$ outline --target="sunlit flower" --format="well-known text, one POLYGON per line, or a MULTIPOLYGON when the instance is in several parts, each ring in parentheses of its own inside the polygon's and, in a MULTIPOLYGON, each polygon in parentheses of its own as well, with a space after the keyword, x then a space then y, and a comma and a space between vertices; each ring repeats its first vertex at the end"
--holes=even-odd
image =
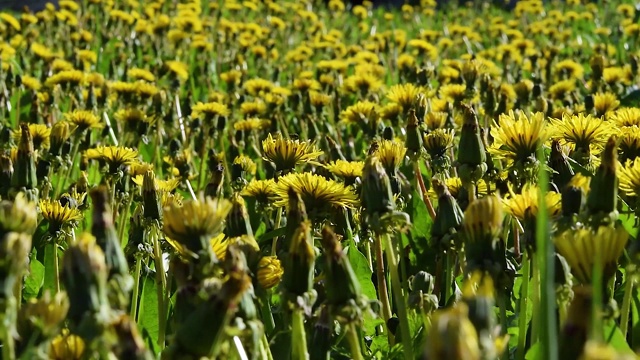
POLYGON ((459 103, 466 98, 466 85, 462 84, 448 84, 440 87, 439 89, 439 93, 442 98, 455 103, 459 103))
POLYGON ((404 160, 405 156, 407 150, 404 143, 398 141, 390 140, 383 140, 379 142, 379 143, 377 148, 374 153, 375 156, 379 158, 380 161, 384 167, 388 171, 391 169, 398 169, 404 160))
POLYGON ((224 117, 229 117, 230 111, 226 105, 220 103, 214 102, 206 103, 198 102, 197 104, 193 105, 191 114, 192 118, 195 118, 203 116, 207 118, 213 118, 217 116, 224 117))
MULTIPOLYGON (((50 146, 50 142, 51 128, 43 124, 29 124, 28 126, 30 134, 31 134, 34 148, 37 150, 48 149, 50 146)), ((14 131, 13 136, 17 143, 21 136, 21 131, 19 130, 14 131)))
POLYGON ((283 276, 284 272, 283 268, 280 262, 277 257, 273 256, 266 256, 261 258, 258 265, 257 276, 258 282, 262 288, 267 289, 273 288, 274 286, 278 285, 283 276))
POLYGON ((491 134, 494 140, 493 144, 487 150, 498 158, 507 158, 516 161, 526 161, 531 158, 535 158, 538 150, 544 143, 550 134, 543 114, 539 112, 526 117, 523 112, 519 112, 517 116, 512 110, 507 114, 503 114, 499 116, 499 125, 495 122, 491 128, 491 134))
POLYGON ((276 167, 276 171, 287 171, 295 168, 296 165, 308 162, 317 159, 323 152, 319 150, 309 141, 302 142, 298 140, 286 139, 279 135, 274 138, 270 133, 262 143, 263 155, 265 160, 273 163, 276 167))
MULTIPOLYGON (((170 192, 174 190, 178 187, 180 183, 180 179, 173 178, 167 180, 163 180, 156 178, 154 180, 156 187, 159 191, 170 192)), ((141 187, 143 186, 144 179, 144 175, 137 175, 132 177, 132 181, 137 185, 141 187)))
POLYGON ((137 151, 131 148, 116 146, 99 146, 99 147, 87 150, 85 154, 88 159, 98 160, 107 164, 108 164, 111 172, 115 172, 121 166, 127 166, 133 163, 139 155, 137 151))
POLYGON ((64 226, 76 227, 78 221, 83 218, 82 212, 78 208, 70 206, 70 204, 63 205, 59 200, 45 199, 47 200, 40 200, 38 207, 39 211, 45 221, 46 220, 49 224, 49 229, 50 233, 54 234, 64 226))
POLYGON ((100 118, 98 116, 94 115, 92 111, 82 110, 74 110, 73 112, 64 114, 65 120, 77 126, 80 131, 83 131, 87 129, 98 128, 102 128, 104 125, 100 122, 100 118))
POLYGON ((327 179, 321 176, 307 172, 303 173, 293 173, 280 177, 277 182, 275 190, 276 194, 274 205, 282 207, 288 206, 289 200, 290 188, 300 195, 305 207, 310 216, 320 217, 328 213, 335 208, 352 208, 358 204, 358 197, 351 189, 342 183, 327 179))
POLYGON ((85 344, 81 337, 77 335, 71 334, 66 329, 62 331, 62 333, 54 338, 50 344, 49 353, 49 360, 81 360, 84 356, 85 348, 85 344))
MULTIPOLYGON (((522 221, 528 216, 536 216, 538 212, 539 198, 539 188, 531 185, 525 185, 520 194, 512 193, 503 200, 506 212, 518 219, 522 221)), ((560 214, 561 208, 561 195, 552 191, 548 191, 545 196, 545 202, 547 209, 547 213, 549 217, 554 217, 560 214)))
POLYGON ((610 112, 615 110, 619 105, 620 103, 617 98, 615 94, 607 92, 608 93, 598 93, 593 96, 594 104, 594 108, 596 111, 596 115, 600 117, 605 115, 610 112))
POLYGON ((252 180, 245 186, 241 192, 242 196, 255 198, 257 202, 264 204, 268 204, 272 198, 276 196, 275 188, 277 183, 272 179, 264 180, 256 180, 252 180))
POLYGON ((251 175, 255 175, 257 167, 257 166, 253 160, 249 157, 244 155, 240 155, 235 158, 233 162, 234 165, 239 165, 243 172, 244 172, 251 175))
POLYGON ((624 107, 616 110, 607 114, 607 118, 615 123, 619 127, 634 126, 640 126, 640 108, 632 107, 624 107))
POLYGON ((325 167, 334 175, 344 179, 346 184, 354 184, 356 177, 362 177, 362 174, 364 166, 364 162, 360 161, 353 161, 337 160, 333 162, 325 165, 325 167))
POLYGON ((395 85, 389 90, 387 94, 387 98, 391 101, 400 105, 406 112, 411 108, 415 108, 418 100, 418 95, 423 92, 423 89, 411 83, 401 85, 395 85))
POLYGON ((550 119, 551 130, 552 132, 551 138, 555 139, 559 139, 565 144, 574 144, 576 148, 589 149, 589 146, 603 147, 614 130, 610 123, 602 119, 595 118, 590 115, 579 114, 575 115, 564 115, 562 119, 550 119))
POLYGON ((596 231, 589 228, 583 228, 575 230, 568 230, 558 235, 554 240, 557 251, 565 258, 571 269, 571 273, 575 276, 578 281, 583 284, 591 284, 594 266, 597 258, 600 258, 603 269, 603 284, 615 273, 617 266, 617 260, 622 254, 629 238, 629 234, 623 227, 615 228, 607 226, 600 226, 596 231))
POLYGON ((455 133, 453 129, 436 129, 424 135, 423 144, 424 148, 431 157, 432 158, 444 155, 448 149, 452 146, 455 137, 455 133))
POLYGON ((137 68, 132 68, 127 71, 127 76, 133 80, 144 80, 150 82, 154 82, 155 78, 154 74, 149 71, 145 69, 137 68))

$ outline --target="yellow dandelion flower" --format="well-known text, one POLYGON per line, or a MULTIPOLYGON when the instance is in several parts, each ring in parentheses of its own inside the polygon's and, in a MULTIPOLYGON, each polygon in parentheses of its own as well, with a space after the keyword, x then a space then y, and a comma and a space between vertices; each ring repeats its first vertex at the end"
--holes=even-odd
POLYGON ((276 194, 274 205, 281 207, 289 206, 289 198, 290 190, 293 190, 300 195, 303 202, 308 213, 311 217, 319 218, 329 213, 333 208, 354 208, 358 203, 358 196, 348 187, 342 183, 326 179, 325 177, 307 172, 303 173, 291 173, 281 177, 277 181, 275 190, 276 194))
POLYGON ((594 104, 594 108, 598 117, 604 116, 608 113, 614 111, 620 104, 620 102, 615 94, 609 92, 605 93, 598 93, 593 96, 594 104))
POLYGON ((236 131, 245 131, 245 132, 269 129, 271 125, 271 121, 263 119, 255 118, 251 118, 247 119, 241 120, 234 122, 233 126, 236 131))
POLYGON ((617 260, 622 254, 629 238, 629 234, 623 227, 615 228, 607 226, 601 226, 596 231, 589 229, 583 228, 576 230, 568 230, 558 235, 554 240, 557 251, 566 259, 571 269, 571 272, 578 281, 583 284, 591 284, 592 278, 592 274, 596 259, 599 258, 603 267, 603 282, 607 281, 614 274, 617 269, 617 260))
POLYGON ((257 202, 264 204, 268 204, 272 198, 276 196, 275 188, 276 184, 275 180, 271 179, 263 180, 257 180, 253 179, 243 189, 241 192, 241 195, 247 197, 255 198, 257 202))
POLYGON ((453 144, 455 137, 455 131, 452 129, 436 129, 424 135, 423 140, 423 145, 425 149, 432 159, 433 158, 443 156, 446 152, 453 144))
POLYGON ((277 171, 285 171, 294 169, 296 165, 309 162, 316 159, 324 153, 316 148, 314 144, 309 141, 302 142, 298 140, 285 139, 280 135, 273 137, 270 133, 262 143, 264 160, 271 162, 275 165, 277 171))
POLYGON ((83 110, 75 110, 69 113, 65 113, 64 116, 65 120, 77 126, 80 131, 83 131, 87 129, 101 128, 105 125, 100 122, 100 118, 91 111, 83 110))
POLYGON ((566 80, 562 80, 557 82, 548 89, 552 99, 556 100, 557 99, 562 99, 570 93, 576 90, 576 84, 575 79, 570 79, 566 80))
MULTIPOLYGON (((50 148, 50 142, 51 128, 43 124, 28 124, 29 131, 31 135, 33 141, 33 145, 36 150, 41 150, 50 148)), ((14 130, 13 136, 17 143, 21 137, 21 130, 14 130)))
POLYGON ((116 171, 121 166, 127 166, 133 163, 139 155, 137 151, 130 148, 118 146, 98 146, 100 147, 89 149, 85 152, 86 157, 91 160, 98 160, 109 165, 111 172, 116 171))
POLYGON ((346 108, 340 115, 341 121, 351 124, 363 124, 373 123, 377 122, 378 116, 378 104, 368 101, 360 101, 346 108))
POLYGON ((506 158, 516 161, 524 162, 531 158, 535 158, 537 151, 546 141, 550 134, 543 113, 537 112, 527 117, 522 111, 517 116, 512 110, 509 113, 500 115, 499 120, 499 125, 495 121, 491 128, 491 134, 494 139, 493 144, 489 147, 488 151, 497 158, 506 158))
POLYGON ((50 233, 55 233, 60 230, 64 226, 76 227, 78 221, 83 218, 82 212, 79 209, 72 207, 67 203, 64 207, 59 200, 45 199, 47 200, 40 200, 38 205, 39 211, 45 221, 46 220, 49 224, 49 229, 50 233))
POLYGON ((618 167, 619 186, 621 190, 625 192, 629 196, 638 196, 640 193, 640 159, 636 159, 632 161, 628 161, 622 166, 618 167))
POLYGON ((78 85, 82 84, 85 79, 85 75, 82 71, 78 70, 64 70, 66 71, 61 71, 51 76, 44 82, 47 87, 53 87, 56 85, 78 85))
MULTIPOLYGON (((530 214, 530 215, 535 217, 538 212, 539 198, 539 188, 528 184, 525 185, 520 194, 511 193, 507 198, 503 199, 503 202, 506 212, 516 218, 522 221, 530 214)), ((550 191, 545 194, 545 202, 547 209, 547 214, 551 217, 555 217, 559 215, 561 211, 561 194, 550 191)))
POLYGON ((640 127, 635 125, 633 126, 627 126, 620 128, 619 135, 619 157, 621 162, 623 163, 627 160, 633 160, 640 156, 640 127))
POLYGON ((245 102, 240 105, 240 112, 247 118, 251 117, 255 117, 263 114, 266 112, 267 108, 265 103, 261 101, 253 101, 249 102, 245 102))
POLYGON ((391 87, 387 94, 387 98, 391 101, 398 104, 403 108, 405 112, 411 108, 415 108, 418 100, 418 95, 424 91, 421 87, 417 86, 412 83, 400 85, 395 85, 391 87))
POLYGON ((360 72, 355 75, 349 76, 345 81, 345 89, 353 93, 357 93, 365 95, 380 89, 383 83, 377 75, 372 73, 364 72, 360 72))
POLYGON ((166 61, 164 64, 167 69, 179 79, 181 80, 185 80, 189 78, 189 68, 187 64, 183 62, 175 60, 171 60, 173 61, 166 61))
POLYGON ((244 82, 243 87, 250 95, 254 96, 258 96, 263 93, 267 93, 271 91, 271 90, 275 85, 270 81, 265 79, 259 78, 255 78, 253 79, 249 79, 244 82))
MULTIPOLYGON (((159 191, 168 192, 174 191, 178 187, 180 183, 180 179, 174 178, 166 180, 163 180, 155 178, 155 186, 159 191)), ((141 175, 132 176, 132 181, 137 185, 142 188, 144 180, 144 174, 139 174, 141 175)))
POLYGON ((144 80, 150 82, 154 82, 155 78, 154 74, 149 71, 145 69, 137 68, 132 68, 128 70, 127 71, 127 76, 133 80, 144 80))
POLYGON ((233 165, 237 165, 241 167, 243 171, 249 174, 254 175, 255 175, 257 169, 257 165, 255 163, 250 157, 243 155, 239 155, 234 159, 233 164, 233 165))
POLYGON ((192 110, 191 117, 193 118, 204 117, 208 119, 211 119, 215 117, 226 117, 230 115, 230 111, 226 105, 221 103, 214 102, 206 103, 199 102, 192 106, 192 110))
POLYGON ((383 140, 378 143, 378 145, 373 155, 379 158, 380 161, 387 171, 391 169, 398 169, 404 160, 405 156, 407 150, 405 146, 402 142, 394 140, 383 140))
POLYGON ((39 91, 42 87, 42 85, 38 79, 34 77, 28 75, 24 75, 23 77, 22 75, 22 84, 23 84, 25 88, 35 91, 39 91))
POLYGON ((344 179, 346 184, 354 184, 356 177, 362 177, 364 166, 364 161, 353 161, 337 160, 333 162, 323 166, 334 175, 344 179))
POLYGON ((466 98, 466 85, 462 84, 448 84, 446 85, 442 85, 439 89, 439 93, 440 97, 447 100, 455 103, 459 103, 466 98))
POLYGON ((591 146, 598 148, 602 148, 609 138, 614 133, 614 129, 610 122, 600 119, 592 117, 591 115, 578 114, 576 115, 563 115, 563 119, 550 119, 551 133, 551 139, 560 139, 563 144, 573 144, 576 148, 587 149, 591 146))

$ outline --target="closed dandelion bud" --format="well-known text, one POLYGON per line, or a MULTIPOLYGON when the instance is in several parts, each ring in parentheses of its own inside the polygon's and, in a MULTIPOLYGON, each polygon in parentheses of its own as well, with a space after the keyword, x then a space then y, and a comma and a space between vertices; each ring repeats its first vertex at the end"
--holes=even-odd
POLYGON ((483 103, 484 109, 487 115, 488 115, 493 117, 496 113, 496 93, 492 86, 490 85, 488 90, 487 91, 482 93, 485 97, 483 103))
POLYGON ((3 198, 7 196, 7 193, 9 189, 9 184, 11 184, 11 180, 14 172, 13 164, 10 157, 4 155, 0 155, 0 194, 3 198))
POLYGON ((431 229, 431 236, 442 246, 449 249, 451 245, 451 238, 462 226, 464 215, 455 198, 453 197, 444 183, 436 179, 432 181, 433 188, 438 196, 438 207, 432 228, 431 229))
POLYGON ((514 91, 516 92, 517 100, 519 106, 515 106, 518 108, 523 106, 528 105, 532 94, 532 90, 534 85, 532 81, 528 80, 523 80, 514 85, 514 91))
POLYGON ((64 149, 65 145, 68 141, 70 136, 70 131, 69 122, 65 121, 59 121, 53 125, 51 129, 50 142, 50 154, 54 156, 59 156, 64 153, 64 149))
POLYGON ((226 329, 237 310, 237 306, 244 293, 251 288, 251 278, 246 272, 246 263, 242 265, 243 259, 242 252, 230 246, 228 255, 229 260, 225 261, 226 275, 224 283, 216 279, 205 289, 208 294, 205 300, 190 309, 191 311, 177 327, 173 339, 173 343, 162 354, 162 359, 173 359, 183 357, 192 358, 215 357, 220 350, 222 334, 226 329))
POLYGON ((102 186, 92 190, 90 193, 92 199, 93 209, 93 214, 91 231, 96 240, 96 244, 101 248, 104 254, 108 273, 109 289, 108 296, 113 307, 123 309, 127 307, 129 299, 129 294, 133 285, 133 280, 129 273, 128 265, 113 223, 113 216, 111 212, 111 207, 108 202, 109 194, 107 188, 102 186))
POLYGON ((419 156, 422 152, 423 140, 420 129, 418 125, 418 118, 416 117, 416 113, 414 109, 410 109, 408 115, 408 122, 406 128, 406 137, 405 146, 409 152, 415 156, 419 156))
POLYGON ((24 276, 29 264, 28 254, 31 249, 32 235, 20 232, 6 232, 0 238, 0 301, 4 307, 6 299, 13 296, 13 292, 16 282, 24 276))
POLYGON ((385 127, 382 134, 382 138, 386 140, 393 140, 395 137, 395 133, 393 128, 389 126, 387 127, 385 127))
POLYGON ((468 206, 464 214, 463 226, 465 239, 467 262, 467 272, 471 272, 476 270, 489 271, 492 276, 496 276, 504 271, 501 266, 504 261, 504 252, 500 253, 504 246, 500 237, 502 232, 503 220, 503 205, 499 197, 492 195, 474 201, 468 206))
POLYGON ((447 359, 450 360, 480 360, 482 357, 477 332, 468 317, 468 306, 464 303, 459 303, 451 308, 437 311, 433 317, 429 331, 424 355, 424 359, 429 360, 447 359))
POLYGON ((147 350, 143 339, 138 330, 135 322, 131 320, 128 315, 120 315, 111 325, 111 329, 117 340, 114 344, 112 352, 118 359, 147 360, 155 359, 147 350))
POLYGON ((471 89, 475 87, 475 83, 478 77, 479 72, 478 71, 478 65, 475 60, 470 60, 463 64, 461 74, 464 81, 467 87, 467 89, 471 89))
POLYGON ((494 88, 493 90, 492 80, 490 75, 485 73, 481 77, 479 83, 479 89, 481 94, 486 94, 490 92, 494 93, 493 92, 494 88))
POLYGON ((59 332, 59 329, 66 317, 69 307, 68 295, 64 292, 60 292, 53 296, 47 289, 39 299, 32 299, 23 305, 20 310, 18 331, 21 336, 25 336, 34 333, 34 331, 39 331, 46 337, 50 337, 59 332))
POLYGON ((244 200, 240 195, 237 194, 231 199, 232 207, 226 219, 225 234, 229 237, 236 237, 246 235, 253 236, 253 234, 247 209, 244 200))
POLYGON ((49 347, 49 351, 48 355, 50 360, 78 360, 83 359, 85 351, 85 343, 81 337, 77 335, 69 333, 69 329, 64 329, 61 334, 60 334, 53 339, 49 347))
POLYGON ((142 190, 141 188, 143 202, 144 216, 145 218, 153 220, 162 220, 162 209, 158 191, 158 187, 156 183, 155 177, 155 173, 151 170, 147 170, 144 175, 143 179, 142 190))
POLYGON ((284 260, 284 264, 283 290, 288 299, 295 302, 296 298, 307 294, 313 287, 315 255, 311 233, 311 223, 308 221, 303 221, 298 225, 296 230, 289 242, 290 245, 286 256, 284 260))
POLYGON ((464 118, 457 157, 457 164, 459 176, 465 184, 476 182, 481 179, 487 169, 486 158, 486 153, 481 136, 480 129, 475 111, 469 105, 463 105, 464 118))
POLYGON ((408 303, 411 308, 419 309, 428 314, 438 308, 438 300, 437 296, 433 294, 435 287, 435 277, 425 271, 421 271, 412 277, 411 282, 411 291, 408 297, 408 303))
POLYGON ((580 214, 586 202, 586 196, 589 191, 589 186, 590 178, 577 173, 561 191, 562 197, 562 215, 565 217, 570 217, 574 215, 580 214))
POLYGON ((553 171, 550 176, 552 182, 561 192, 575 174, 569 162, 568 157, 562 150, 559 140, 556 139, 552 142, 550 155, 548 161, 548 165, 553 171))
POLYGON ((390 180, 380 160, 375 156, 370 156, 366 158, 363 174, 361 196, 362 206, 368 214, 374 215, 375 214, 380 215, 388 213, 395 210, 395 203, 391 187, 390 180))
POLYGON ((599 54, 595 54, 590 60, 590 65, 592 72, 592 80, 596 81, 597 82, 601 80, 603 76, 605 64, 605 59, 603 55, 599 54))
POLYGON ((586 113, 593 113, 595 107, 595 103, 594 98, 592 94, 589 94, 585 96, 584 101, 584 105, 586 113))
POLYGON ((428 101, 427 97, 423 93, 419 93, 421 94, 418 94, 417 105, 415 112, 416 112, 417 122, 418 124, 422 124, 427 113, 428 101))
POLYGON ((602 153, 602 158, 601 163, 591 181, 591 188, 587 200, 587 208, 590 214, 603 214, 606 216, 616 216, 617 212, 617 206, 618 184, 619 182, 617 172, 618 163, 617 156, 617 142, 614 135, 608 141, 602 153))
POLYGON ((108 304, 106 287, 108 272, 104 254, 100 247, 96 243, 96 239, 87 232, 78 237, 77 243, 68 248, 63 256, 61 279, 68 294, 70 307, 67 318, 71 328, 81 330, 87 339, 97 335, 98 315, 108 311, 108 304))
POLYGON ((13 201, 5 200, 0 201, 0 237, 12 232, 30 235, 35 232, 37 224, 37 218, 36 203, 29 201, 24 193, 18 193, 13 201))
POLYGON ((269 289, 274 287, 279 284, 284 272, 279 259, 275 256, 265 256, 260 259, 258 266, 257 273, 257 277, 259 285, 264 289, 269 289))
POLYGON ((291 186, 288 190, 288 204, 286 216, 287 221, 286 224, 286 232, 283 245, 285 251, 288 251, 298 231, 300 224, 308 220, 306 208, 300 194, 291 186))
POLYGON ((223 192, 224 186, 223 188, 224 182, 224 167, 222 164, 218 164, 217 167, 212 170, 211 178, 208 184, 206 185, 204 193, 205 193, 205 197, 221 197, 223 192))
POLYGON ((23 123, 21 126, 21 135, 18 148, 16 163, 14 164, 15 170, 11 184, 14 189, 26 189, 28 195, 31 200, 36 200, 38 196, 37 184, 36 165, 35 166, 36 155, 34 149, 33 140, 28 125, 23 123))
POLYGON ((130 220, 130 225, 128 235, 128 241, 124 251, 129 264, 135 262, 136 258, 146 252, 151 253, 150 245, 146 244, 144 240, 145 238, 146 227, 144 223, 143 206, 138 204, 130 220))
POLYGON ((341 245, 336 235, 330 227, 326 226, 322 230, 322 245, 324 250, 325 260, 325 266, 324 270, 325 274, 327 303, 331 305, 339 307, 347 305, 354 302, 358 302, 362 295, 362 291, 361 286, 341 245))

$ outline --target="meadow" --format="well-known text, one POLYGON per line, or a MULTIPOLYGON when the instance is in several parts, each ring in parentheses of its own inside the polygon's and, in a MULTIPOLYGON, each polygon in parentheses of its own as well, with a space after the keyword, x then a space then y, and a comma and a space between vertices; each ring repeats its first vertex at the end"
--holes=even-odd
POLYGON ((439 5, 433 0, 392 8, 329 1, 63 0, 36 13, 0 11, 0 359, 264 359, 591 360, 636 359, 640 353, 639 230, 640 202, 640 8, 630 1, 519 1, 511 11, 480 1, 439 5))

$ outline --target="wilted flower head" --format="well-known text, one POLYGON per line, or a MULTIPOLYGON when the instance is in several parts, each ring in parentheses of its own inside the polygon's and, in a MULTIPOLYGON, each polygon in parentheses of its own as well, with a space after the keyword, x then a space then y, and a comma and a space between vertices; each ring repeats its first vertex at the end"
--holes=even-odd
POLYGON ((258 266, 257 274, 258 284, 265 289, 269 289, 279 284, 279 283, 282 278, 284 271, 278 258, 274 256, 265 256, 260 259, 258 266))
POLYGON ((294 169, 296 165, 317 159, 323 152, 319 150, 309 141, 300 142, 299 140, 285 139, 280 135, 275 138, 269 134, 267 138, 262 143, 264 159, 274 164, 277 171, 286 171, 294 169))
POLYGON ((85 351, 85 344, 82 338, 78 335, 72 334, 66 329, 61 334, 55 337, 51 343, 49 351, 49 358, 52 360, 78 360, 82 359, 85 351))
POLYGON ((36 204, 27 200, 24 193, 19 193, 13 201, 5 200, 0 201, 0 235, 12 232, 31 234, 35 231, 36 227, 37 219, 36 204))

